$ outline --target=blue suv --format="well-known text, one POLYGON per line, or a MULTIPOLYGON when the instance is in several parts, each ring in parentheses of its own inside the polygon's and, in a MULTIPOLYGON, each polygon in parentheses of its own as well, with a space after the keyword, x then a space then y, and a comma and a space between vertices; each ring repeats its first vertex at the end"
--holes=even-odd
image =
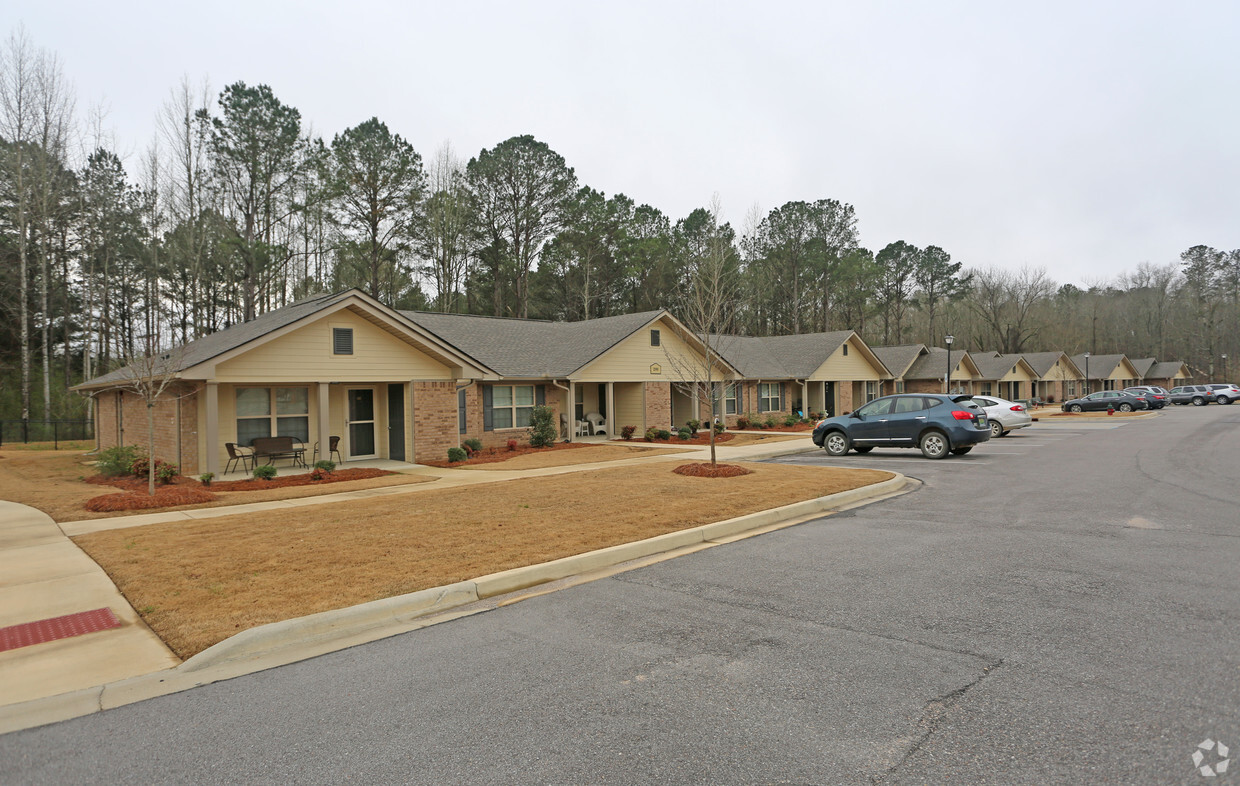
POLYGON ((851 449, 859 453, 867 453, 875 447, 890 447, 919 448, 924 456, 931 459, 941 459, 949 454, 960 455, 968 453, 974 445, 988 440, 991 436, 987 416, 971 399, 970 395, 898 394, 872 400, 847 415, 825 419, 818 423, 812 435, 813 442, 832 456, 843 456, 851 449))

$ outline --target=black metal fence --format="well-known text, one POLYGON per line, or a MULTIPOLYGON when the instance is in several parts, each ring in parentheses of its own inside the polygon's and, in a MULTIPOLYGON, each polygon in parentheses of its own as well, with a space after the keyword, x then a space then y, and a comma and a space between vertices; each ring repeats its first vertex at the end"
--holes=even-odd
POLYGON ((61 442, 88 440, 94 440, 93 422, 89 420, 0 420, 0 447, 10 444, 50 443, 53 449, 59 449, 61 442))

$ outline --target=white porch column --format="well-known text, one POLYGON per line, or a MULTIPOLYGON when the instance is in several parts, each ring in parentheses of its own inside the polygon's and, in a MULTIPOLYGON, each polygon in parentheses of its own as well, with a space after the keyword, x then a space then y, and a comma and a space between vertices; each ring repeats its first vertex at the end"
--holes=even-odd
POLYGON ((220 447, 218 399, 218 382, 207 382, 205 389, 206 466, 205 471, 216 474, 220 473, 220 462, 219 455, 220 447))
POLYGON ((802 398, 801 415, 802 417, 806 417, 809 411, 808 386, 808 381, 802 381, 801 386, 802 398))
POLYGON ((606 382, 606 397, 607 415, 606 419, 607 427, 607 435, 610 440, 615 437, 615 423, 616 417, 614 401, 614 382, 606 382))
POLYGON ((318 437, 319 451, 315 457, 315 461, 329 460, 328 455, 330 451, 330 420, 329 416, 330 402, 330 384, 321 381, 318 385, 318 437))
POLYGON ((567 410, 565 419, 568 427, 568 439, 570 442, 575 441, 577 428, 576 407, 576 385, 573 381, 569 380, 567 394, 567 410))

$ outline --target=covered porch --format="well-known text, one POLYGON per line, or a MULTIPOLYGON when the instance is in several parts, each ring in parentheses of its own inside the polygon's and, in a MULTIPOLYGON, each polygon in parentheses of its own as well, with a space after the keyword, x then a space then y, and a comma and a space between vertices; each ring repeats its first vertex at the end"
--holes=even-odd
MULTIPOLYGON (((404 472, 421 468, 423 465, 388 459, 358 459, 353 461, 336 462, 336 469, 379 469, 392 472, 404 472)), ((313 462, 307 459, 307 466, 303 467, 286 461, 279 462, 277 466, 278 473, 276 477, 285 477, 309 474, 313 469, 313 462)), ((252 469, 242 469, 240 464, 236 464, 231 471, 217 473, 213 480, 222 482, 247 480, 253 477, 252 469)))
POLYGON ((646 424, 646 384, 642 382, 580 382, 568 381, 562 394, 564 416, 561 420, 561 437, 570 441, 597 441, 618 437, 623 426, 632 424, 639 433, 652 424, 646 424))
MULTIPOLYGON (((412 401, 413 384, 406 381, 277 383, 267 384, 207 382, 200 393, 198 433, 203 435, 199 466, 220 478, 238 453, 252 447, 255 439, 290 437, 302 450, 300 457, 307 470, 317 461, 326 460, 358 466, 360 461, 383 460, 403 463, 413 456, 412 401)), ((293 471, 294 461, 288 460, 276 464, 284 475, 293 471)))

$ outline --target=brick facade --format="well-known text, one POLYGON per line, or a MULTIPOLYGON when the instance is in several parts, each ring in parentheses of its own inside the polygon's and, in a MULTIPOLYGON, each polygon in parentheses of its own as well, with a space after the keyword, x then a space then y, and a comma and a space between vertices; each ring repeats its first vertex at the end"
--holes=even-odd
POLYGON ((668 428, 672 425, 672 414, 671 383, 665 382, 645 382, 645 420, 647 427, 668 428))
MULTIPOLYGON (((182 475, 199 474, 197 419, 198 393, 194 387, 170 387, 154 408, 154 458, 178 465, 182 475)), ((140 396, 133 392, 112 390, 95 395, 95 426, 98 444, 101 449, 122 445, 132 445, 146 449, 149 442, 146 404, 140 396)))
POLYGON ((448 448, 459 446, 456 384, 452 381, 422 381, 411 383, 413 404, 414 461, 446 460, 448 448))
MULTIPOLYGON (((470 438, 478 439, 484 448, 505 447, 509 439, 516 439, 522 444, 528 444, 532 428, 511 428, 486 431, 484 425, 483 398, 480 385, 475 384, 466 388, 466 433, 459 435, 461 441, 470 438)), ((560 417, 563 403, 561 397, 563 390, 547 383, 544 387, 545 405, 553 410, 558 440, 564 437, 560 417)), ((455 436, 459 430, 459 426, 454 402, 452 425, 452 432, 455 436)), ((446 447, 444 454, 441 458, 446 458, 446 447)), ((453 442, 454 446, 460 443, 453 442)))

